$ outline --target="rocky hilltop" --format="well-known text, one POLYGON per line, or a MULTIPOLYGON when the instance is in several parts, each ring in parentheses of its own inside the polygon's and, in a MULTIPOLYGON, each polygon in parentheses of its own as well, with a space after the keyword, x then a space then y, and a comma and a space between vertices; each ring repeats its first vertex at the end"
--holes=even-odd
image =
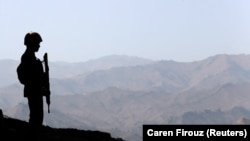
POLYGON ((37 131, 34 131, 30 130, 28 123, 24 121, 4 116, 1 110, 0 111, 0 124, 1 138, 11 140, 17 139, 20 140, 28 140, 33 139, 31 140, 48 141, 124 141, 123 139, 119 138, 113 138, 109 133, 97 131, 93 131, 87 130, 88 131, 69 128, 54 128, 47 126, 43 126, 41 130, 37 131))

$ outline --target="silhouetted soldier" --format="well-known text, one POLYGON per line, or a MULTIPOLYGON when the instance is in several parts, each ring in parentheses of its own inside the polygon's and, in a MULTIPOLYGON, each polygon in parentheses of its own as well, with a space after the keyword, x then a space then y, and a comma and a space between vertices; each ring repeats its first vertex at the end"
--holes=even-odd
POLYGON ((24 44, 26 47, 26 49, 21 58, 21 62, 19 66, 21 65, 20 70, 17 69, 18 73, 18 77, 20 81, 24 86, 24 95, 28 100, 29 110, 30 108, 29 122, 33 130, 34 129, 39 129, 42 125, 44 116, 43 111, 43 96, 45 76, 42 63, 35 55, 35 52, 39 52, 38 51, 40 47, 40 42, 42 42, 42 39, 39 33, 33 32, 31 32, 26 34, 24 40, 24 44))

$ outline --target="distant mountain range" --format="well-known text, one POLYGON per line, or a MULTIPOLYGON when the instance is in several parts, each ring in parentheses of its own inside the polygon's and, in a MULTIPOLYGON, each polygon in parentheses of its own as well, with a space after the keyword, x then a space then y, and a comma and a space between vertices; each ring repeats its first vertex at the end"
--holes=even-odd
MULTIPOLYGON (((114 67, 127 66, 133 66, 147 64, 153 61, 150 61, 152 60, 132 56, 118 55, 110 55, 112 56, 107 56, 99 58, 95 60, 91 60, 84 62, 71 63, 63 62, 51 62, 49 59, 50 73, 50 77, 53 78, 59 78, 59 79, 63 78, 67 78, 78 75, 79 74, 90 72, 97 70, 104 70, 109 69, 114 67)), ((0 60, 0 68, 1 66, 0 75, 0 87, 8 86, 9 85, 18 82, 16 72, 16 68, 20 60, 14 60, 6 59, 4 60, 0 60)))
MULTIPOLYGON (((84 63, 58 63, 54 62, 50 63, 51 69, 51 85, 52 95, 51 114, 46 114, 45 124, 55 127, 73 127, 83 129, 95 129, 112 133, 113 136, 121 137, 127 140, 141 141, 141 129, 143 124, 171 124, 175 123, 182 124, 243 124, 247 122, 250 117, 250 55, 238 54, 240 55, 229 55, 224 54, 209 57, 203 60, 192 62, 178 62, 165 60, 159 61, 153 61, 136 57, 126 56, 114 56, 106 57, 84 63)), ((20 119, 27 120, 28 114, 26 102, 22 95, 22 85, 14 81, 15 73, 11 74, 7 77, 1 76, 3 82, 15 82, 0 89, 0 105, 6 115, 20 119)), ((12 65, 5 62, 3 67, 7 70, 15 72, 14 65, 18 63, 11 61, 12 65)))

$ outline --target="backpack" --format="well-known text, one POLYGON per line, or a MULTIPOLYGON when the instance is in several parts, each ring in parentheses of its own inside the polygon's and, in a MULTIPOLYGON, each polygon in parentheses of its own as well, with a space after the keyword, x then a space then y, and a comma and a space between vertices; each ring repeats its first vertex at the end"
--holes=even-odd
POLYGON ((25 72, 26 74, 25 69, 25 67, 23 63, 21 62, 18 66, 16 72, 17 70, 17 75, 18 79, 21 84, 25 84, 26 82, 26 77, 25 72))

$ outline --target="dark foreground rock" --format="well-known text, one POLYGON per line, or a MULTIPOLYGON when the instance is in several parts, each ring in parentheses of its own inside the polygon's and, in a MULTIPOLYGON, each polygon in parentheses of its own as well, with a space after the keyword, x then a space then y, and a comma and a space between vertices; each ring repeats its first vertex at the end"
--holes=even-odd
POLYGON ((30 129, 28 124, 27 122, 16 119, 5 117, 1 115, 0 116, 0 126, 1 136, 0 138, 7 140, 26 140, 47 141, 124 141, 123 139, 117 138, 112 138, 110 134, 108 133, 98 131, 82 130, 67 128, 69 129, 61 128, 52 128, 47 126, 43 126, 42 128, 38 130, 30 129))

